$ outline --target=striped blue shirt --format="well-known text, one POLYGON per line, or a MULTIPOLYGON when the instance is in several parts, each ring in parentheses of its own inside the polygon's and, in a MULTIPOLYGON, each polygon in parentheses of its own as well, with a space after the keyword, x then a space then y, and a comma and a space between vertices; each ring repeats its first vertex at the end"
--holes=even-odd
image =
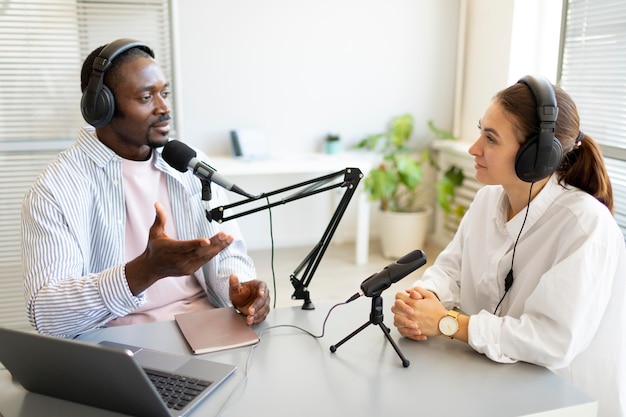
MULTIPOLYGON (((125 204, 122 179, 122 159, 102 143, 88 129, 82 129, 74 145, 62 152, 40 175, 25 196, 22 208, 22 259, 27 316, 32 325, 41 333, 65 337, 74 337, 89 330, 105 325, 109 320, 126 315, 146 303, 144 294, 134 296, 129 289, 125 274, 124 246, 125 238, 125 204)), ((255 270, 236 222, 232 221, 221 224, 206 221, 201 182, 189 171, 182 173, 169 166, 163 159, 159 149, 156 153, 155 167, 166 174, 170 200, 175 222, 179 239, 185 240, 212 236, 222 230, 234 237, 233 243, 201 268, 194 275, 207 293, 210 303, 218 307, 229 305, 228 278, 232 272, 244 281, 256 278, 255 270)), ((211 206, 217 207, 228 203, 225 190, 212 185, 211 206)))

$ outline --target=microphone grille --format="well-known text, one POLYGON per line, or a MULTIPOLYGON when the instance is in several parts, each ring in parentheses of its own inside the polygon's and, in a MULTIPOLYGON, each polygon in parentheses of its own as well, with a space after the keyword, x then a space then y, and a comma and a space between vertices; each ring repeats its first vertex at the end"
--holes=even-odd
POLYGON ((197 156, 197 153, 187 145, 177 140, 171 140, 163 147, 162 155, 165 161, 171 166, 181 172, 186 172, 188 169, 190 161, 197 156))

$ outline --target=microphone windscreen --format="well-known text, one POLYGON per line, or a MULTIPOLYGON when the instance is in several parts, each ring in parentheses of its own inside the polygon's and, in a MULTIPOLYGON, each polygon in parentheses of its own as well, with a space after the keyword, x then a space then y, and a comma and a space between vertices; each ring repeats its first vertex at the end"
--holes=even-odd
POLYGON ((421 250, 414 250, 393 263, 386 266, 379 272, 372 275, 362 282, 361 287, 363 294, 369 297, 379 295, 383 291, 409 274, 422 266, 426 263, 426 254, 421 250))
POLYGON ((190 161, 197 156, 197 153, 187 145, 182 142, 175 140, 171 140, 163 147, 162 155, 165 161, 174 168, 181 172, 185 172, 188 170, 190 161))

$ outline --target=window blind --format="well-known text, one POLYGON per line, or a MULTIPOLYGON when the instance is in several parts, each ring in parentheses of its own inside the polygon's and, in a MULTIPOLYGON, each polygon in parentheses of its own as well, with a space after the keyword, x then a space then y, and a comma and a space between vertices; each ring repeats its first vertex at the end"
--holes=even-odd
MULTIPOLYGON (((83 60, 92 50, 117 38, 133 38, 148 43, 155 52, 157 61, 170 79, 173 75, 172 65, 170 7, 169 0, 138 1, 96 0, 0 0, 0 306, 0 326, 24 328, 29 327, 26 317, 22 281, 20 245, 20 210, 24 193, 42 169, 63 149, 73 142, 79 129, 85 124, 80 112, 80 72, 83 60)), ((172 134, 176 127, 172 123, 172 134)))
POLYGON ((76 111, 80 96, 77 71, 80 59, 79 37, 77 31, 76 7, 73 2, 60 2, 30 1, 7 1, 0 13, 0 141, 43 139, 70 137, 72 129, 80 125, 80 113, 76 111))
POLYGON ((626 33, 626 3, 622 0, 565 0, 565 15, 561 50, 560 83, 576 102, 581 118, 581 129, 599 143, 602 149, 612 183, 615 200, 616 218, 626 238, 626 33))

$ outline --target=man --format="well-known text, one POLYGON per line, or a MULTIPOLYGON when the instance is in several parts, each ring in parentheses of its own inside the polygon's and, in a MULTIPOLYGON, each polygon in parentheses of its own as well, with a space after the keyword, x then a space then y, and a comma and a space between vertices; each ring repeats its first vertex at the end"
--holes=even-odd
MULTIPOLYGON (((22 211, 22 253, 27 314, 32 325, 41 333, 71 338, 97 327, 173 319, 175 314, 202 309, 232 305, 243 314, 250 325, 262 322, 269 312, 269 292, 265 283, 256 279, 254 267, 235 223, 220 225, 206 221, 201 182, 190 172, 180 173, 164 162, 160 150, 167 143, 170 126, 170 85, 154 58, 152 50, 143 43, 127 39, 120 39, 93 51, 84 61, 81 76, 81 109, 86 120, 95 128, 82 128, 75 144, 63 152, 45 169, 25 196, 22 211)), ((226 204, 225 190, 212 186, 213 204, 226 204)))

